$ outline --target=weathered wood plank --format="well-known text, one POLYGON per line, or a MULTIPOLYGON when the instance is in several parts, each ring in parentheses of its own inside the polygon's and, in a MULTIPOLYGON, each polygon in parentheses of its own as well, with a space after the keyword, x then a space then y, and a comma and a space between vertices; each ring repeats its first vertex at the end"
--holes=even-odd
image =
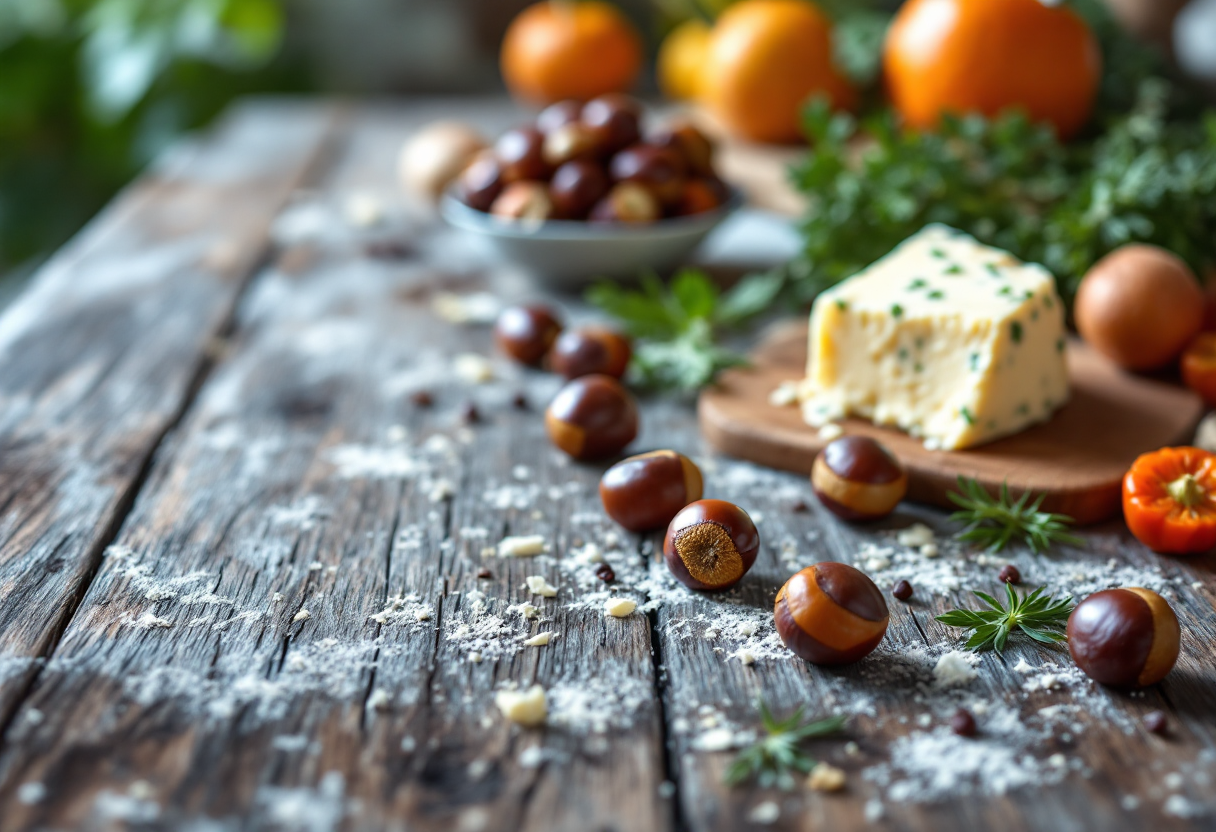
POLYGON ((820 508, 801 478, 727 463, 707 477, 707 493, 756 507, 762 514, 763 552, 739 591, 723 601, 702 596, 674 600, 659 610, 659 635, 667 682, 665 701, 674 725, 683 812, 692 829, 740 829, 769 812, 774 829, 850 828, 868 822, 891 829, 1083 829, 1204 828, 1216 806, 1209 785, 1216 770, 1216 734, 1213 730, 1212 557, 1184 562, 1156 557, 1111 524, 1087 534, 1088 551, 1065 550, 1049 555, 979 556, 939 539, 942 556, 929 559, 893 540, 895 530, 921 519, 945 534, 950 526, 933 510, 910 508, 876 527, 847 527, 820 508), (1109 585, 1149 585, 1163 590, 1184 622, 1183 656, 1171 677, 1142 696, 1096 688, 1080 675, 1065 652, 1019 642, 1002 656, 983 655, 976 680, 945 690, 933 686, 934 659, 957 645, 958 633, 937 623, 932 616, 968 602, 967 589, 997 590, 996 572, 1005 561, 1018 564, 1027 583, 1081 596, 1109 585), (887 639, 870 658, 849 668, 816 668, 782 652, 771 627, 771 608, 777 589, 793 571, 821 560, 852 562, 875 576, 893 613, 887 639), (754 701, 761 695, 783 713, 803 704, 813 713, 832 711, 853 715, 847 736, 814 744, 818 757, 849 772, 848 791, 836 796, 799 789, 791 795, 749 787, 729 790, 720 781, 733 752, 706 750, 705 741, 728 743, 731 736, 714 734, 698 707, 711 703, 710 719, 735 728, 757 728, 754 701), (981 733, 976 741, 952 737, 944 723, 960 705, 977 710, 981 733), (1160 707, 1169 710, 1177 730, 1167 741, 1149 734, 1139 725, 1143 714, 1160 707), (918 589, 910 605, 896 601, 888 592, 898 578, 908 578, 918 589), (762 628, 750 639, 731 632, 731 624, 752 618, 762 628), (755 653, 757 662, 745 667, 736 657, 742 649, 755 653), (810 512, 790 510, 800 499, 810 505, 810 512), (709 641, 704 634, 711 626, 721 634, 709 641))
MULTIPOLYGON (((512 409, 517 370, 502 365, 500 382, 473 386, 452 374, 455 354, 489 351, 488 333, 442 325, 430 312, 431 295, 449 279, 476 287, 479 276, 440 272, 429 261, 378 262, 360 258, 361 230, 342 227, 342 205, 357 192, 393 196, 385 175, 408 121, 361 117, 314 201, 298 204, 277 226, 294 243, 257 282, 243 306, 227 357, 201 389, 196 405, 159 454, 148 482, 57 650, 19 714, 0 762, 0 810, 15 829, 142 821, 147 828, 173 828, 205 817, 224 829, 321 824, 314 828, 521 829, 579 828, 653 830, 669 828, 670 803, 660 796, 663 755, 648 618, 605 619, 600 598, 575 609, 533 597, 522 583, 541 573, 568 599, 590 580, 590 567, 564 568, 570 548, 587 533, 571 519, 595 510, 598 469, 571 468, 547 445, 537 413, 512 409), (536 682, 550 689, 551 723, 544 732, 511 727, 492 705, 496 687, 536 682), (504 534, 542 534, 552 552, 537 558, 482 559, 504 534), (426 410, 410 404, 415 388, 430 390, 437 403, 426 410), (549 647, 522 645, 537 628, 556 634, 549 647), (536 621, 505 609, 527 601, 542 609, 536 621), (459 415, 474 398, 484 418, 466 426, 459 415), (493 579, 476 578, 487 563, 493 579)), ((453 239, 411 214, 390 227, 412 228, 418 249, 442 250, 453 239)), ((526 383, 533 401, 547 401, 555 381, 535 376, 526 383)))
MULTIPOLYGON (((1115 583, 1163 587, 1184 621, 1184 657, 1168 681, 1140 697, 1092 689, 1059 652, 1020 645, 980 660, 977 678, 944 691, 933 686, 933 664, 956 640, 932 615, 965 601, 965 588, 995 589, 998 564, 946 545, 936 560, 897 544, 893 534, 916 519, 946 531, 942 513, 910 507, 878 527, 848 528, 818 509, 803 478, 715 458, 700 443, 690 407, 673 401, 646 400, 639 448, 676 447, 704 462, 709 495, 734 499, 758 515, 765 551, 738 592, 714 599, 674 587, 656 553, 659 537, 623 535, 603 516, 594 492, 601 466, 569 465, 546 444, 538 411, 556 388, 554 379, 496 363, 497 382, 473 385, 454 370, 458 353, 490 354, 487 332, 442 324, 430 310, 439 292, 488 290, 510 298, 526 290, 395 192, 390 172, 397 143, 409 125, 440 115, 473 118, 493 130, 516 118, 504 104, 432 102, 403 113, 390 107, 362 111, 317 191, 279 219, 282 254, 252 285, 220 363, 154 461, 142 492, 57 648, 8 729, 0 759, 0 813, 6 829, 669 829, 818 828, 965 829, 1204 828, 1216 810, 1210 785, 1215 769, 1212 559, 1159 560, 1112 527, 1093 531, 1086 551, 1012 555, 1030 584, 1080 592, 1115 583), (819 670, 789 657, 771 633, 771 603, 778 587, 793 570, 830 557, 863 564, 885 592, 901 576, 918 586, 912 605, 894 602, 889 639, 873 657, 851 668, 819 670), (782 711, 800 704, 854 715, 847 736, 814 743, 815 754, 849 772, 843 795, 722 787, 732 745, 755 726, 754 699, 761 694, 782 711), (496 688, 537 681, 549 690, 551 720, 544 730, 513 729, 492 706, 496 688), (552 551, 535 559, 484 556, 505 534, 540 534, 552 551), (943 721, 961 704, 979 711, 980 738, 964 742, 942 732, 943 721), (610 590, 645 601, 647 613, 609 621, 600 610, 610 590), (1138 724, 1143 712, 1169 708, 1177 729, 1168 740, 1149 735, 1138 724), (619 578, 611 589, 593 577, 589 544, 607 555, 619 578), (364 243, 387 239, 399 244, 400 260, 368 259, 364 243), (542 600, 521 585, 537 574, 559 589, 556 599, 542 600), (371 204, 385 210, 381 225, 351 226, 371 204), (547 647, 522 645, 536 631, 557 635, 547 647), (472 400, 483 418, 466 426, 460 414, 472 400), (411 403, 420 388, 434 394, 433 408, 411 403), (518 389, 534 404, 530 412, 511 408, 518 389), (523 602, 540 607, 538 620, 519 616, 523 602)), ((19 403, 4 402, 0 424, 23 419, 19 403)), ((82 312, 73 321, 80 330, 101 324, 82 312)))
POLYGON ((267 249, 267 227, 277 208, 305 176, 322 145, 329 118, 325 110, 284 105, 241 111, 207 137, 178 148, 124 194, 41 271, 27 291, 0 319, 0 724, 4 724, 40 658, 51 651, 97 567, 101 551, 126 511, 149 455, 180 413, 209 358, 209 345, 229 321, 243 283, 267 249))

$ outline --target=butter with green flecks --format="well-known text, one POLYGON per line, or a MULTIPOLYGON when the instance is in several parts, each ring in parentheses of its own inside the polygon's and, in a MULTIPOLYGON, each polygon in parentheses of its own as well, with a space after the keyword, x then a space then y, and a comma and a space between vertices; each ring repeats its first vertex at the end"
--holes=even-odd
POLYGON ((1048 419, 1068 399, 1064 313, 1052 275, 1040 265, 1023 263, 1008 253, 982 244, 966 234, 942 225, 929 225, 868 268, 818 296, 811 313, 808 374, 798 393, 805 421, 817 427, 852 414, 898 428, 920 438, 929 449, 960 449, 1003 437, 1048 419))

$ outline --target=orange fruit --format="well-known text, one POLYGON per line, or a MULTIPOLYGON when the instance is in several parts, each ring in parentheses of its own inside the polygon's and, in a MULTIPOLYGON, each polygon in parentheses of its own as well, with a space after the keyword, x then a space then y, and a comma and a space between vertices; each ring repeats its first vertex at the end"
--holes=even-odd
POLYGON ((719 18, 712 32, 702 94, 710 109, 729 130, 748 139, 770 142, 790 142, 800 139, 800 108, 815 93, 826 94, 834 107, 849 107, 854 102, 854 91, 832 63, 832 34, 830 21, 814 4, 800 0, 743 0, 728 7, 719 18))
POLYGON ((900 10, 889 29, 884 48, 884 69, 892 103, 908 125, 926 130, 935 127, 943 113, 996 115, 1009 108, 1021 108, 1032 120, 1052 123, 1061 139, 1075 135, 1089 118, 1100 81, 1102 60, 1098 44, 1087 23, 1067 6, 1050 6, 1039 0, 909 0, 900 10))
POLYGON ((701 19, 693 18, 677 26, 664 39, 657 55, 657 76, 660 89, 667 97, 674 99, 695 99, 699 94, 703 72, 707 60, 712 28, 701 19))
POLYGON ((630 22, 611 4, 594 0, 553 0, 534 4, 523 10, 510 24, 504 38, 500 59, 502 75, 509 90, 518 97, 536 104, 546 104, 565 99, 587 100, 606 93, 624 91, 633 86, 642 65, 641 38, 630 22))

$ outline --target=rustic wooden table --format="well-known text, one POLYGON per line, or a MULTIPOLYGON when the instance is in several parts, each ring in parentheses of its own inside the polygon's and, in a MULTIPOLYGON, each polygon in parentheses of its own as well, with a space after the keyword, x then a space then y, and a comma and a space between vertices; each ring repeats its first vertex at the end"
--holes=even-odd
MULTIPOLYGON (((128 190, 52 262, 0 320, 0 825, 5 829, 241 830, 708 830, 821 828, 1099 830, 1210 828, 1216 821, 1216 690, 1213 557, 1174 561, 1151 556, 1115 525, 1088 531, 1085 548, 991 558, 951 543, 944 513, 909 505, 877 528, 848 528, 819 509, 804 479, 713 456, 700 442, 691 405, 671 399, 646 400, 637 448, 676 447, 704 463, 710 495, 736 500, 754 512, 764 540, 759 561, 737 592, 701 597, 676 587, 655 555, 659 537, 624 535, 602 514, 595 489, 602 467, 569 463, 546 443, 540 413, 557 382, 494 359, 495 380, 475 385, 453 370, 461 353, 493 356, 487 327, 454 324, 435 314, 436 303, 487 292, 499 301, 534 295, 511 271, 490 266, 395 187, 394 156, 407 131, 439 115, 464 115, 494 130, 514 117, 502 101, 354 107, 267 101, 239 107, 208 136, 176 150, 128 190), (1091 686, 1061 651, 1024 643, 978 658, 974 678, 943 687, 933 668, 958 642, 932 615, 966 601, 966 588, 996 588, 996 569, 1009 559, 1030 582, 1081 595, 1108 585, 1151 585, 1169 596, 1184 622, 1182 659, 1165 683, 1131 696, 1091 686), (891 601, 892 627, 879 651, 854 667, 817 669, 786 654, 771 627, 774 592, 793 570, 829 558, 861 564, 885 589, 904 576, 918 587, 911 604, 891 601), (755 702, 762 695, 777 708, 850 714, 847 734, 809 747, 849 776, 842 794, 723 787, 723 770, 757 725, 755 702), (548 689, 550 716, 545 729, 522 729, 503 720, 492 702, 497 688, 536 682, 548 689), (504 535, 537 533, 550 549, 535 559, 487 556, 504 535), (938 530, 939 554, 900 544, 897 534, 919 520, 938 530), (978 714, 979 737, 956 738, 944 724, 964 704, 978 714), (609 593, 637 599, 640 612, 619 621, 602 614, 609 593), (1158 738, 1139 723, 1154 708, 1169 712, 1173 733, 1158 738), (552 600, 530 596, 523 580, 541 574, 559 591, 552 600), (619 578, 609 587, 592 574, 597 550, 619 578), (521 643, 537 631, 554 634, 543 648, 521 643), (461 411, 474 401, 482 419, 465 425, 461 411), (432 408, 413 402, 419 389, 434 395, 432 408), (531 408, 511 405, 522 390, 531 408)), ((574 298, 557 298, 574 319, 587 314, 574 298)))

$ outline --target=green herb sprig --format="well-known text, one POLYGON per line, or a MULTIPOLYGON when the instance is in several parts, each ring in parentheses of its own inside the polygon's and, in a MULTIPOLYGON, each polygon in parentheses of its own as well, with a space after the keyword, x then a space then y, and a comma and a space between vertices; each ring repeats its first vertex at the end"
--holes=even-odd
POLYGON ((840 731, 846 722, 846 717, 838 716, 812 721, 804 721, 804 710, 801 706, 786 718, 778 721, 765 702, 761 700, 758 704, 764 735, 751 746, 740 752, 725 773, 725 783, 733 786, 755 779, 762 788, 776 787, 788 790, 795 786, 795 773, 808 774, 817 762, 799 746, 806 739, 831 735, 840 731))
POLYGON ((938 616, 937 620, 949 626, 968 629, 972 631, 965 645, 966 649, 977 651, 994 649, 1000 654, 1012 633, 1019 631, 1040 643, 1055 644, 1068 641, 1064 630, 1068 618, 1074 607, 1071 596, 1059 601, 1044 593, 1042 586, 1027 595, 1017 595, 1012 585, 1006 583, 1007 606, 1003 606, 992 596, 976 590, 974 594, 990 608, 977 611, 967 610, 954 610, 938 616))
POLYGON ((1035 553, 1047 550, 1054 543, 1083 544, 1084 540, 1068 530, 1074 520, 1066 515, 1039 511, 1045 495, 1040 495, 1032 501, 1028 491, 1015 501, 1011 499, 1007 484, 1003 484, 999 496, 993 497, 975 480, 959 476, 958 481, 959 492, 947 492, 948 498, 961 508, 950 516, 950 520, 967 524, 956 536, 960 540, 982 544, 992 552, 1000 551, 1016 539, 1025 541, 1035 553))
POLYGON ((675 274, 667 288, 654 276, 645 277, 637 290, 604 281, 588 290, 587 300, 617 319, 625 330, 637 339, 631 369, 632 381, 646 387, 692 391, 712 382, 719 370, 746 364, 743 356, 720 345, 719 340, 726 330, 737 327, 771 309, 783 286, 783 277, 778 274, 761 274, 748 277, 722 293, 707 274, 700 269, 686 268, 675 274))

